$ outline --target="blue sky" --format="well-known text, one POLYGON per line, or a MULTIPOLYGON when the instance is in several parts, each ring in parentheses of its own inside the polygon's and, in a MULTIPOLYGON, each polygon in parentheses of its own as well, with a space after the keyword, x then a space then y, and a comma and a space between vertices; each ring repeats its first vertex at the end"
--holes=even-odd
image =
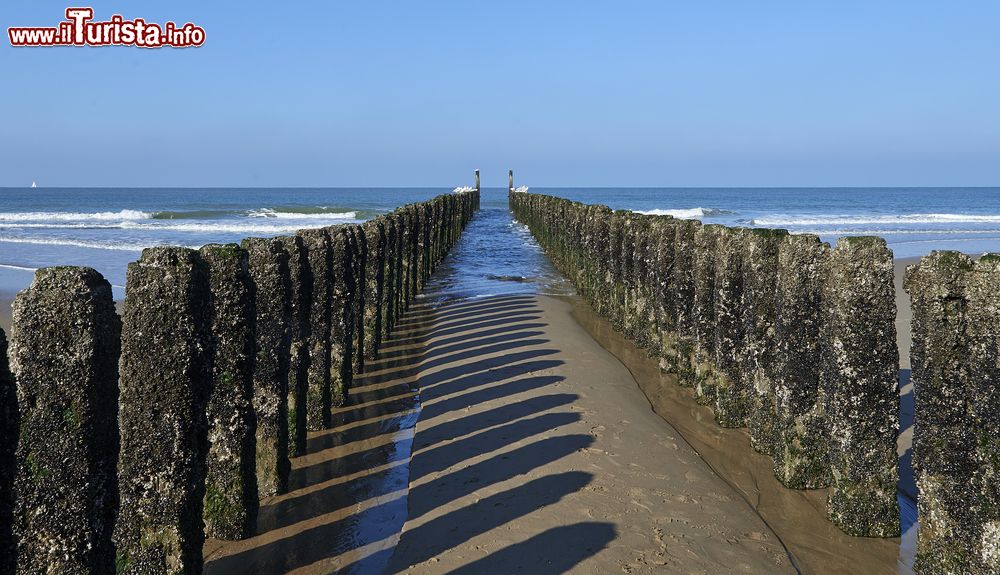
MULTIPOLYGON (((486 185, 506 185, 506 169, 515 169, 519 182, 536 186, 979 186, 1000 185, 1000 4, 985 1, 691 2, 317 2, 269 3, 178 0, 167 2, 92 2, 98 20, 116 13, 153 22, 192 21, 206 28, 207 44, 199 49, 73 48, 11 48, 4 37, 0 52, 0 185, 112 186, 433 186, 466 183, 473 168, 482 168, 486 185)), ((69 4, 43 0, 6 0, 0 8, 1 27, 56 24, 69 4)))

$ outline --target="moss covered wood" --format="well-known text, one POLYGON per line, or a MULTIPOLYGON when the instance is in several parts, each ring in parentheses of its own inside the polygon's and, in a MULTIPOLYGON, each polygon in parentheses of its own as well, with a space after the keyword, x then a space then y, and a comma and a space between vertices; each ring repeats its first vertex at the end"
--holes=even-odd
POLYGON ((306 410, 306 421, 307 429, 314 431, 325 429, 330 425, 330 409, 332 401, 330 354, 333 280, 332 271, 332 250, 328 234, 322 229, 301 230, 296 234, 301 237, 307 252, 312 285, 312 297, 309 317, 311 326, 310 343, 310 361, 308 375, 306 410))
POLYGON ((747 249, 745 257, 743 302, 745 323, 745 372, 748 378, 747 422, 752 447, 758 452, 771 456, 775 448, 775 422, 776 414, 774 389, 776 376, 774 371, 776 343, 774 336, 777 322, 778 264, 780 244, 788 235, 787 231, 778 229, 754 228, 748 236, 747 249))
POLYGON ((121 323, 115 311, 110 284, 94 269, 77 267, 57 267, 37 270, 32 285, 14 299, 10 364, 17 381, 17 402, 20 406, 20 440, 17 448, 16 507, 17 572, 26 574, 45 573, 114 574, 116 564, 115 549, 112 538, 119 503, 117 471, 119 436, 117 402, 121 323))
POLYGON ((207 406, 212 380, 209 275, 206 265, 196 251, 184 248, 160 247, 144 249, 139 260, 128 265, 123 316, 119 414, 121 445, 118 472, 121 504, 115 531, 118 571, 127 574, 201 573, 203 562, 204 527, 203 516, 208 439, 207 406))
POLYGON ((777 322, 775 329, 774 384, 775 408, 775 442, 774 464, 776 477, 787 487, 799 489, 815 489, 827 487, 830 482, 830 469, 828 459, 828 425, 825 400, 820 383, 820 334, 822 294, 830 247, 813 235, 791 235, 784 238, 779 249, 778 267, 777 322))
POLYGON ((331 404, 338 407, 346 404, 349 391, 353 382, 353 365, 355 321, 352 295, 357 289, 353 264, 354 256, 348 226, 336 226, 327 229, 332 252, 331 269, 332 277, 331 306, 330 359, 331 383, 331 404))
POLYGON ((256 306, 247 252, 236 244, 204 246, 199 252, 207 265, 210 281, 211 330, 214 350, 212 391, 207 406, 209 446, 204 514, 205 530, 209 537, 226 540, 245 539, 254 533, 259 505, 256 475, 256 416, 253 406, 253 376, 256 357, 256 306))
POLYGON ((308 259, 308 252, 302 238, 297 235, 278 237, 288 255, 288 264, 290 280, 290 358, 288 382, 288 443, 290 456, 300 456, 306 454, 308 384, 310 360, 312 288, 312 274, 308 259))
POLYGON ((829 270, 823 295, 825 318, 823 329, 824 348, 821 381, 826 399, 830 430, 831 485, 827 511, 832 521, 848 534, 875 537, 894 537, 900 534, 899 511, 896 498, 898 478, 896 442, 899 430, 898 353, 896 349, 894 276, 892 254, 881 237, 840 238, 829 259, 829 270))
POLYGON ((16 465, 15 452, 18 435, 18 409, 15 385, 8 366, 8 347, 6 335, 0 327, 0 573, 15 573, 16 554, 13 533, 13 495, 12 491, 16 465))
POLYGON ((290 465, 288 455, 288 387, 291 341, 291 278, 288 265, 288 255, 281 240, 274 238, 247 238, 241 245, 248 252, 250 273, 256 300, 256 358, 253 379, 253 404, 257 420, 256 441, 256 471, 258 488, 261 498, 286 492, 290 465))

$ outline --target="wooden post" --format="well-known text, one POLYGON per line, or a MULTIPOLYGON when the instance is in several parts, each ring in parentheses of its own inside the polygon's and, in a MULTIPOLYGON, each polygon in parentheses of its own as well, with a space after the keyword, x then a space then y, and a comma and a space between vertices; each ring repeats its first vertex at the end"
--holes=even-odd
POLYGON ((476 191, 479 192, 480 190, 480 170, 476 168, 475 173, 475 183, 476 191))
POLYGON ((513 171, 509 170, 508 174, 509 188, 509 192, 513 192, 514 188, 513 171))

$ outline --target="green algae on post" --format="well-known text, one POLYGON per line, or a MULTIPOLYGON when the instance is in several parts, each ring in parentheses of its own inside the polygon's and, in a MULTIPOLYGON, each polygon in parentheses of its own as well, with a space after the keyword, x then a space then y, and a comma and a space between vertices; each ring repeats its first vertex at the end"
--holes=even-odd
POLYGON ((997 362, 998 337, 994 328, 1000 313, 1000 295, 996 288, 1000 275, 997 256, 990 254, 976 262, 960 252, 941 251, 932 253, 908 268, 904 286, 912 298, 913 334, 911 357, 913 387, 920 400, 916 403, 914 442, 914 466, 920 495, 918 502, 920 520, 915 568, 922 573, 988 573, 1000 571, 1000 530, 1000 500, 996 478, 1000 471, 998 411, 1000 400, 995 382, 1000 375, 997 362))
POLYGON ((840 241, 831 253, 824 292, 823 363, 821 382, 828 406, 831 479, 828 512, 832 521, 850 535, 875 537, 894 537, 900 535, 900 519, 896 496, 898 477, 896 441, 899 430, 898 357, 895 328, 895 300, 892 253, 881 238, 852 238, 840 241))
POLYGON ((206 535, 220 539, 243 539, 252 535, 255 529, 259 504, 256 475, 256 416, 253 409, 253 377, 256 349, 255 333, 256 310, 247 252, 237 245, 206 245, 199 251, 208 268, 210 281, 211 330, 214 344, 212 389, 207 406, 209 450, 207 462, 206 495, 204 515, 206 535))
POLYGON ((311 328, 310 317, 312 302, 312 274, 308 259, 308 253, 300 235, 278 237, 288 255, 288 264, 290 279, 290 358, 288 382, 288 438, 289 456, 300 456, 306 454, 307 420, 307 402, 310 355, 311 328))
POLYGON ((775 328, 777 317, 778 251, 783 239, 788 236, 787 231, 778 229, 752 228, 747 240, 744 269, 743 311, 746 323, 745 332, 745 372, 748 378, 748 410, 747 417, 751 446, 759 452, 770 456, 774 454, 775 428, 775 398, 774 389, 776 376, 774 372, 775 328))
POLYGON ((789 235, 780 244, 778 263, 777 323, 775 328, 774 383, 775 411, 775 451, 773 455, 775 475, 787 487, 797 489, 817 489, 829 486, 828 437, 829 431, 823 390, 820 386, 820 333, 822 293, 830 247, 813 235, 789 235))
POLYGON ((18 436, 18 406, 14 381, 8 366, 7 341, 5 332, 0 327, 0 573, 13 573, 15 569, 15 546, 13 536, 13 495, 12 490, 16 466, 15 452, 18 436))
POLYGON ((716 265, 716 297, 714 302, 716 323, 715 339, 715 417, 719 425, 732 428, 745 426, 747 417, 748 383, 742 359, 744 351, 746 326, 743 316, 744 271, 746 242, 749 232, 747 228, 726 228, 720 232, 716 265))
POLYGON ((274 238, 246 238, 241 244, 248 253, 250 274, 256 298, 256 346, 257 352, 253 380, 253 405, 257 420, 256 441, 256 472, 259 494, 264 497, 286 492, 290 465, 288 457, 288 384, 291 342, 291 278, 288 265, 288 255, 281 240, 274 238))
MULTIPOLYGON (((17 385, 20 414, 20 437, 16 452, 20 464, 15 483, 16 513, 13 525, 17 542, 17 573, 115 573, 115 554, 112 536, 118 509, 118 482, 116 474, 119 443, 118 412, 117 407, 121 322, 115 311, 109 282, 91 268, 60 267, 37 270, 33 284, 14 298, 10 360, 17 385)), ((10 375, 6 367, 7 354, 2 352, 0 385, 10 385, 10 375)))
POLYGON ((119 573, 141 575, 180 572, 200 573, 203 564, 205 473, 208 446, 206 409, 212 382, 212 350, 209 275, 204 261, 196 251, 184 248, 160 247, 143 250, 141 258, 128 266, 123 316, 119 412, 121 447, 118 471, 121 505, 115 532, 119 573))

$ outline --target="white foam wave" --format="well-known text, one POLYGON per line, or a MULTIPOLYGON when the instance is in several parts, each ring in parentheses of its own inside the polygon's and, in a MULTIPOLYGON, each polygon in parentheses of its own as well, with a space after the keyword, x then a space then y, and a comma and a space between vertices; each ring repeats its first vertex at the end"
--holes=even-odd
POLYGON ((247 211, 247 217, 262 218, 285 219, 293 219, 312 220, 316 219, 327 220, 357 220, 357 213, 353 211, 347 212, 302 213, 298 212, 287 212, 277 211, 269 208, 247 211))
POLYGON ((0 212, 0 222, 13 221, 88 221, 141 220, 150 218, 152 214, 147 212, 126 209, 115 212, 91 212, 87 213, 73 212, 0 212))
POLYGON ((345 223, 355 221, 336 218, 323 220, 315 218, 307 218, 300 220, 282 219, 274 224, 258 223, 241 223, 233 221, 210 223, 158 223, 162 222, 176 222, 176 220, 165 220, 145 222, 124 221, 110 224, 70 223, 18 223, 8 224, 0 223, 0 229, 53 229, 143 230, 155 232, 170 231, 200 233, 272 233, 277 234, 294 232, 300 229, 345 223))
POLYGON ((29 267, 13 265, 9 264, 0 264, 0 268, 14 270, 18 271, 33 272, 37 271, 37 268, 33 268, 29 267))
POLYGON ((807 229, 803 230, 795 229, 795 233, 830 236, 837 235, 877 235, 881 236, 900 235, 953 235, 957 236, 968 235, 979 235, 1000 234, 1000 229, 995 228, 989 229, 880 229, 851 228, 853 229, 807 229))
POLYGON ((732 212, 715 208, 709 208, 698 207, 687 209, 662 209, 640 210, 633 210, 634 212, 649 215, 656 215, 661 216, 666 215, 683 219, 689 219, 722 215, 732 213, 732 212))
POLYGON ((836 225, 914 224, 955 223, 983 223, 1000 222, 1000 215, 921 213, 914 214, 850 216, 846 215, 814 216, 775 215, 755 218, 749 222, 753 225, 766 226, 836 225))
POLYGON ((0 243, 6 243, 80 247, 84 248, 123 251, 140 251, 145 248, 150 246, 150 244, 145 244, 122 242, 103 242, 68 239, 44 238, 18 238, 0 237, 0 243))
POLYGON ((461 186, 453 189, 453 193, 459 194, 460 193, 466 193, 475 191, 475 188, 470 186, 461 186))

